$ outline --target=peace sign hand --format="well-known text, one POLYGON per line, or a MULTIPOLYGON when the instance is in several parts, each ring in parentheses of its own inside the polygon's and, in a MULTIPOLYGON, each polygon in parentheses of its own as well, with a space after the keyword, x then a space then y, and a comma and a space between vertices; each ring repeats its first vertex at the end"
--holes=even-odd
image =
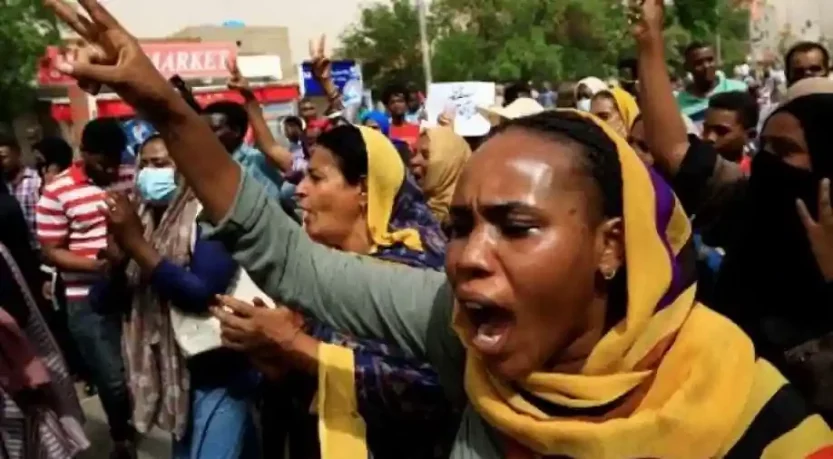
POLYGON ((326 37, 325 35, 321 35, 316 46, 311 39, 309 43, 310 60, 313 74, 318 81, 330 79, 332 75, 332 67, 330 59, 325 53, 326 37))
POLYGON ((826 281, 833 281, 833 210, 831 206, 830 189, 830 179, 825 178, 821 182, 819 188, 818 211, 818 222, 813 218, 803 201, 799 199, 796 204, 798 212, 806 231, 813 252, 821 272, 826 281))
POLYGON ((96 0, 77 0, 90 17, 81 14, 63 0, 43 0, 44 6, 52 10, 61 21, 78 33, 83 40, 82 44, 55 66, 57 70, 76 78, 83 89, 94 94, 99 90, 102 84, 108 85, 127 102, 135 107, 145 109, 149 112, 160 109, 160 103, 176 100, 177 96, 173 88, 157 70, 142 50, 137 40, 96 0))
POLYGON ((241 92, 250 91, 250 86, 248 81, 242 74, 239 69, 236 58, 231 58, 226 61, 226 67, 229 73, 229 78, 227 82, 228 88, 241 92))

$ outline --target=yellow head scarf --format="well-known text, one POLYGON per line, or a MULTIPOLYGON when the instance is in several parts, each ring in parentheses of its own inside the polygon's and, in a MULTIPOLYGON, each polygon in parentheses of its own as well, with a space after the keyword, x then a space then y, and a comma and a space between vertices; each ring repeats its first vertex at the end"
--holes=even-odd
MULTIPOLYGON (((473 348, 469 348, 465 372, 465 389, 475 410, 492 426, 514 442, 540 455, 589 459, 598 458, 710 458, 724 455, 752 420, 754 415, 785 381, 766 362, 756 362, 752 343, 733 323, 694 301, 696 284, 682 282, 683 266, 691 267, 690 221, 668 185, 644 164, 622 138, 594 116, 573 111, 599 125, 616 144, 623 178, 623 214, 627 278, 627 316, 598 341, 578 375, 540 371, 511 384, 492 375, 473 348), (553 417, 531 402, 524 392, 561 408, 570 414, 553 417)), ((811 418, 811 430, 805 430, 795 452, 809 452, 831 438, 821 419, 811 418)), ((454 326, 464 343, 469 343, 474 330, 463 314, 455 314, 454 326)), ((806 457, 798 453, 789 457, 806 457)))
POLYGON ((427 130, 423 135, 428 136, 430 154, 422 186, 427 203, 438 222, 442 223, 447 219, 450 205, 456 184, 464 166, 471 155, 471 150, 467 142, 449 127, 438 127, 427 130))
POLYGON ((405 178, 405 167, 400 156, 388 138, 376 130, 361 126, 356 126, 360 131, 368 153, 367 202, 367 221, 372 240, 375 248, 388 246, 401 243, 413 250, 421 251, 423 247, 419 233, 416 229, 406 229, 390 232, 389 225, 396 197, 405 178))
POLYGON ((619 87, 614 87, 606 91, 613 97, 616 104, 618 112, 623 121, 623 123, 628 132, 629 132, 640 113, 640 110, 636 100, 630 93, 619 87))

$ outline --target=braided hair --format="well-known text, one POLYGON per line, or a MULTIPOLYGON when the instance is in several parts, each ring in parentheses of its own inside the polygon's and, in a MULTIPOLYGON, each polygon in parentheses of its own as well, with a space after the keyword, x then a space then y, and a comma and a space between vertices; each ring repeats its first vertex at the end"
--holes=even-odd
POLYGON ((494 130, 496 134, 512 129, 522 129, 545 136, 556 142, 570 144, 580 153, 580 164, 584 171, 592 178, 599 189, 602 199, 603 216, 609 218, 621 217, 623 213, 623 202, 621 168, 616 145, 598 125, 578 114, 567 111, 545 111, 540 113, 507 121, 494 130))

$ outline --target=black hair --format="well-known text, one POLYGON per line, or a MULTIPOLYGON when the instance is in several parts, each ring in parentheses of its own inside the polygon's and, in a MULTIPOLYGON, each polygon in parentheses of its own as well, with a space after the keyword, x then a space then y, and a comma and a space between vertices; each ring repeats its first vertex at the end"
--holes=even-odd
MULTIPOLYGON (((822 43, 807 41, 802 41, 793 45, 786 53, 784 62, 785 64, 785 74, 789 80, 791 73, 792 58, 797 54, 802 54, 817 50, 823 55, 824 67, 828 71, 830 67, 830 54, 826 47, 822 43)), ((794 83, 791 80, 790 83, 794 83)))
POLYGON ((506 106, 510 104, 519 98, 520 98, 521 94, 531 94, 531 89, 528 83, 524 82, 516 82, 505 87, 503 93, 504 102, 502 103, 506 106))
POLYGON ((20 150, 19 144, 16 139, 13 133, 5 131, 0 131, 0 147, 7 147, 13 150, 18 151, 20 150))
POLYGON ((368 154, 366 145, 359 129, 352 125, 340 125, 323 132, 315 142, 331 151, 346 182, 354 186, 359 184, 368 174, 368 154))
POLYGON ((40 152, 44 159, 43 166, 57 165, 61 170, 65 170, 71 166, 73 158, 73 149, 63 138, 57 137, 45 137, 33 145, 32 148, 40 152))
POLYGON ((758 126, 760 113, 757 101, 748 91, 731 91, 717 94, 709 99, 709 108, 729 111, 734 112, 743 126, 745 130, 754 129, 758 126))
POLYGON ((617 67, 619 69, 625 69, 630 70, 631 76, 634 80, 638 80, 638 60, 633 57, 627 57, 619 60, 617 67))
POLYGON ((135 149, 136 155, 141 155, 142 150, 151 142, 157 140, 163 140, 159 133, 153 133, 146 138, 140 143, 138 145, 135 149))
POLYGON ((569 143, 577 146, 582 160, 582 165, 597 185, 601 193, 603 215, 608 218, 621 217, 623 213, 623 184, 619 159, 616 145, 598 125, 578 114, 564 111, 546 111, 538 114, 507 121, 494 130, 498 133, 511 129, 522 129, 545 136, 561 143, 569 143))
POLYGON ((704 42, 698 41, 694 41, 685 47, 683 54, 684 58, 688 59, 691 53, 698 50, 711 47, 711 45, 704 42))
POLYGON ((82 135, 80 148, 84 153, 101 155, 111 159, 120 159, 127 145, 127 137, 119 121, 114 118, 98 118, 88 122, 85 126, 82 135))
POLYGON ((408 96, 411 91, 405 86, 399 83, 395 83, 385 87, 382 93, 381 98, 382 103, 387 106, 392 98, 396 96, 402 96, 405 101, 407 101, 408 96))
POLYGON ((203 114, 221 114, 226 116, 228 125, 234 130, 240 133, 241 139, 247 131, 249 122, 248 114, 242 104, 230 101, 219 101, 210 104, 204 108, 203 114))
POLYGON ((286 125, 294 125, 300 129, 303 129, 303 122, 301 118, 297 116, 289 116, 285 118, 284 117, 283 124, 286 125))

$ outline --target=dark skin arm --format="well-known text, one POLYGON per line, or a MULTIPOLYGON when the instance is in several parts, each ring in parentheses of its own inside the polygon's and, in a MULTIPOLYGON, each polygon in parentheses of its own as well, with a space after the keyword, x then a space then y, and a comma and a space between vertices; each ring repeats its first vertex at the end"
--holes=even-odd
POLYGON ((673 93, 673 88, 667 71, 662 33, 663 29, 663 7, 662 0, 646 0, 642 5, 640 18, 634 28, 634 34, 637 40, 640 94, 640 106, 645 125, 646 140, 657 167, 670 177, 676 176, 684 159, 689 146, 687 131, 673 93))
POLYGON ((218 223, 228 212, 232 206, 241 177, 241 171, 209 127, 176 91, 174 87, 162 76, 142 50, 137 40, 96 0, 78 0, 89 15, 88 19, 62 0, 43 0, 45 5, 55 12, 61 21, 77 32, 84 41, 81 46, 73 50, 72 60, 66 60, 55 65, 58 70, 77 79, 82 87, 93 92, 103 84, 110 87, 132 106, 145 114, 161 135, 181 173, 192 188, 204 207, 204 213, 211 222, 218 223))
POLYGON ((291 173, 292 163, 292 154, 277 142, 267 124, 260 104, 251 89, 247 80, 242 75, 235 60, 228 60, 227 66, 230 76, 227 84, 229 88, 238 91, 244 98, 244 107, 248 115, 258 149, 262 151, 271 164, 279 169, 282 173, 287 174, 291 173))
POLYGON ((329 105, 326 113, 334 113, 344 109, 343 99, 341 94, 332 77, 332 69, 331 62, 325 51, 326 37, 322 34, 316 46, 310 40, 310 59, 313 76, 322 88, 329 101, 329 105))

